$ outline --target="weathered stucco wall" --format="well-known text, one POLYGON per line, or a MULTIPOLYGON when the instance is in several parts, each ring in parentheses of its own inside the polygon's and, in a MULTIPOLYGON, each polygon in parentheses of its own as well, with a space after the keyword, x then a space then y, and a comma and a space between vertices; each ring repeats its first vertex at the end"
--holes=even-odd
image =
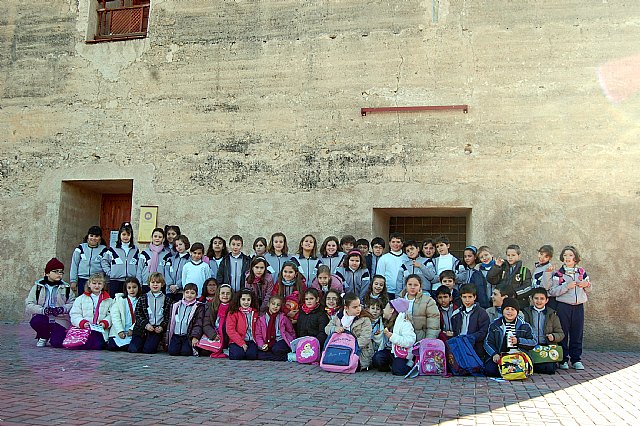
POLYGON ((629 66, 616 66, 615 61, 639 55, 640 2, 561 2, 440 0, 434 17, 433 1, 249 1, 213 2, 208 0, 152 1, 149 37, 143 40, 85 45, 90 20, 90 0, 5 1, 0 20, 0 224, 1 230, 0 319, 21 319, 23 297, 49 257, 56 254, 68 263, 72 249, 56 237, 60 221, 61 181, 69 179, 134 179, 133 217, 140 205, 160 205, 159 223, 179 223, 194 241, 239 232, 248 240, 283 229, 294 243, 307 231, 320 236, 349 233, 372 238, 372 208, 471 207, 469 243, 488 244, 500 251, 511 242, 522 244, 528 265, 542 243, 578 245, 596 289, 587 309, 587 345, 640 349, 640 307, 631 301, 640 297, 634 266, 638 263, 638 178, 640 95, 632 90, 635 81, 629 66), (359 107, 470 104, 470 111, 360 115, 359 107), (606 97, 599 82, 598 69, 611 61, 601 79, 618 91, 614 102, 606 97))

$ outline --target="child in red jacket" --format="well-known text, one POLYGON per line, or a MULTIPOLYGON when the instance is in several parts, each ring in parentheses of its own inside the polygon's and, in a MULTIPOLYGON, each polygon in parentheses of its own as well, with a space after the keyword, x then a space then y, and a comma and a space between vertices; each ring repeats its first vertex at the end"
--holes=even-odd
POLYGON ((234 360, 256 360, 258 355, 258 347, 255 342, 256 330, 256 325, 258 318, 258 312, 257 299, 251 290, 247 289, 243 289, 234 295, 233 299, 230 305, 226 323, 226 328, 230 343, 229 346, 229 359, 234 360))

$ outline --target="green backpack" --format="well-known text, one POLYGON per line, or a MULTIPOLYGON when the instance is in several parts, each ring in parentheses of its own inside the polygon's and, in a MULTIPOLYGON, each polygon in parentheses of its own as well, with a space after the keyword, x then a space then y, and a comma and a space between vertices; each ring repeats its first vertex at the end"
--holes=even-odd
POLYGON ((561 345, 555 344, 549 344, 545 345, 537 345, 531 350, 527 352, 534 364, 548 363, 553 362, 561 362, 563 358, 563 350, 561 345))

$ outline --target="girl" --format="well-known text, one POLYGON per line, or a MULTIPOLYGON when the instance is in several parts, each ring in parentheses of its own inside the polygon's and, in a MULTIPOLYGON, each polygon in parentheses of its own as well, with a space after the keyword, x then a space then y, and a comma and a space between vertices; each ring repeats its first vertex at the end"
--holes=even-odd
POLYGON ((339 267, 336 272, 336 275, 343 280, 345 291, 356 293, 363 300, 369 289, 370 281, 370 276, 364 259, 361 253, 357 250, 352 250, 347 255, 344 261, 346 265, 345 267, 339 267))
POLYGON ((320 263, 316 253, 317 249, 317 240, 313 235, 307 234, 301 239, 297 253, 297 256, 292 257, 291 260, 296 263, 309 286, 310 286, 317 273, 317 268, 320 263))
POLYGON ((106 244, 102 236, 102 229, 98 226, 91 226, 82 243, 76 247, 72 255, 70 274, 70 284, 72 289, 78 294, 83 294, 85 284, 90 276, 94 273, 102 271, 101 259, 106 249, 106 244))
POLYGON ((343 303, 341 295, 337 290, 331 289, 324 295, 324 301, 325 311, 331 320, 343 307, 343 303))
POLYGON ((182 275, 183 267, 190 262, 191 259, 189 251, 190 245, 190 241, 186 235, 179 235, 174 242, 175 254, 169 257, 165 263, 165 271, 164 275, 168 288, 167 294, 174 301, 181 300, 183 288, 182 275))
POLYGON ((158 346, 164 333, 166 332, 171 313, 171 299, 162 292, 165 285, 165 280, 161 273, 150 273, 148 286, 150 291, 139 298, 134 311, 136 319, 134 326, 132 339, 127 350, 131 353, 136 353, 143 352, 147 354, 152 354, 157 352, 158 346))
POLYGON ((251 262, 249 270, 246 275, 245 287, 251 289, 255 296, 256 294, 258 306, 260 306, 260 312, 262 313, 266 312, 269 302, 269 298, 273 292, 274 284, 271 273, 267 271, 268 263, 263 257, 254 257, 251 262))
POLYGON ((287 240, 285 235, 280 232, 272 234, 267 250, 264 256, 269 265, 269 270, 273 276, 278 276, 283 268, 285 262, 289 260, 287 240))
POLYGON ((287 355, 290 351, 291 341, 296 338, 292 323, 281 311, 284 302, 284 298, 278 295, 274 295, 269 299, 267 312, 259 318, 256 327, 256 343, 259 349, 258 356, 259 360, 282 361, 287 361, 287 355))
POLYGON ((356 338, 361 351, 359 365, 361 369, 368 369, 373 355, 373 349, 371 340, 372 328, 371 323, 372 315, 367 311, 362 309, 359 296, 355 293, 351 292, 344 295, 344 308, 333 320, 326 325, 325 330, 326 334, 337 333, 341 333, 345 331, 351 332, 356 338))
POLYGON ((234 360, 253 360, 257 359, 258 353, 258 348, 255 342, 256 330, 256 323, 258 318, 257 301, 250 289, 243 289, 234 295, 229 310, 226 323, 226 330, 229 337, 229 359, 234 360))
POLYGON ((174 244, 177 237, 181 236, 181 231, 179 226, 175 225, 165 225, 164 230, 166 238, 165 242, 165 246, 170 252, 172 256, 175 256, 176 252, 174 244))
POLYGON ((423 257, 427 259, 432 260, 435 255, 436 250, 435 243, 433 239, 427 239, 422 242, 422 248, 421 250, 423 257))
POLYGON ((198 300, 199 302, 206 303, 211 303, 218 298, 218 283, 216 279, 212 277, 204 281, 203 288, 203 292, 202 296, 198 300))
POLYGON ((296 290, 299 294, 303 294, 306 288, 305 279, 299 271, 298 269, 298 265, 291 261, 286 261, 283 266, 273 290, 272 294, 276 294, 285 297, 292 295, 296 290))
POLYGON ((263 237, 259 237, 254 240, 253 247, 254 253, 254 257, 264 257, 267 251, 267 242, 265 238, 263 237))
MULTIPOLYGON (((207 336, 210 340, 222 340, 223 345, 223 349, 227 349, 229 344, 229 339, 226 330, 226 321, 228 310, 232 297, 232 290, 230 284, 223 284, 219 286, 217 298, 212 301, 207 303, 205 312, 203 328, 203 334, 207 336)), ((218 357, 223 358, 227 355, 222 355, 213 354, 210 356, 216 358, 218 357)))
POLYGON ((419 276, 415 274, 410 274, 405 281, 405 289, 401 292, 400 297, 407 299, 409 301, 408 314, 412 320, 414 327, 417 341, 426 338, 437 338, 440 333, 440 314, 436 303, 432 297, 422 292, 422 282, 419 276))
POLYGON ((152 231, 151 242, 147 249, 143 250, 140 254, 138 265, 137 277, 140 282, 147 282, 150 273, 157 272, 164 274, 165 264, 171 257, 170 250, 165 247, 165 234, 163 228, 156 228, 152 231))
POLYGON ((313 288, 308 288, 303 294, 303 300, 296 325, 296 334, 298 337, 311 336, 316 337, 320 343, 322 348, 327 337, 325 328, 329 322, 329 319, 320 303, 320 299, 318 291, 313 288))
POLYGON ((184 288, 183 299, 172 306, 172 310, 168 336, 169 341, 168 348, 169 355, 176 356, 180 355, 185 356, 198 355, 198 352, 194 350, 194 346, 199 340, 203 333, 203 322, 205 306, 197 301, 198 286, 192 283, 187 283, 184 288))
POLYGON ((340 264, 344 255, 344 253, 338 251, 339 244, 339 240, 334 236, 328 236, 323 242, 320 248, 320 260, 323 265, 327 265, 330 269, 330 274, 335 274, 336 270, 340 264))
POLYGON ((389 300, 387 292, 386 281, 384 276, 379 275, 375 275, 367 292, 364 297, 363 302, 366 309, 376 300, 380 301, 383 308, 388 304, 389 300))
POLYGON ((341 279, 336 275, 332 275, 331 272, 330 267, 324 264, 323 264, 318 267, 318 272, 316 277, 313 281, 311 286, 319 291, 320 294, 323 295, 331 289, 338 291, 341 295, 343 292, 343 283, 341 279))
POLYGON ((466 284, 470 284, 476 287, 477 302, 482 308, 486 309, 490 307, 489 295, 486 293, 487 287, 487 283, 485 277, 477 268, 477 255, 478 249, 474 246, 470 245, 465 248, 463 254, 463 260, 458 266, 456 273, 456 283, 460 287, 466 284))
POLYGON ((139 280, 135 277, 129 277, 125 280, 123 293, 117 293, 114 301, 111 307, 110 314, 111 325, 108 340, 107 349, 111 351, 127 351, 132 338, 135 321, 135 309, 139 297, 142 296, 142 289, 139 280))
POLYGON ((407 317, 407 311, 409 307, 409 302, 405 299, 398 298, 391 301, 384 309, 383 316, 386 322, 381 341, 376 347, 376 351, 372 360, 372 366, 376 368, 380 371, 391 371, 393 375, 399 375, 404 376, 410 371, 411 367, 407 365, 409 360, 405 357, 401 356, 399 351, 394 350, 394 346, 405 349, 410 353, 412 347, 416 341, 416 335, 412 323, 407 317))
POLYGON ((104 349, 108 336, 108 330, 110 326, 109 319, 109 311, 113 302, 105 288, 106 284, 105 274, 99 272, 92 275, 87 282, 87 290, 75 300, 69 313, 72 325, 79 328, 92 329, 88 341, 83 345, 73 349, 101 350, 104 349))
POLYGON ((216 278, 219 267, 222 260, 228 253, 226 242, 222 237, 215 235, 211 240, 205 257, 209 259, 209 264, 212 271, 212 276, 216 278))
POLYGON ((553 274, 551 287, 548 295, 556 297, 557 306, 556 310, 566 337, 560 342, 563 348, 563 359, 559 366, 560 369, 568 370, 570 360, 574 369, 579 370, 584 370, 584 366, 581 360, 584 325, 584 306, 592 289, 589 276, 585 270, 578 266, 581 258, 576 248, 570 245, 564 247, 560 254, 560 259, 564 264, 553 274))
MULTIPOLYGON (((134 242, 132 225, 128 221, 121 224, 118 233, 118 238, 115 247, 112 247, 105 251, 102 260, 102 268, 109 280, 109 293, 112 297, 123 288, 125 278, 131 276, 136 276, 138 267, 139 251, 134 242)), ((148 290, 143 287, 143 291, 148 290)))
POLYGON ((486 287, 485 294, 490 298, 496 286, 499 284, 501 276, 501 269, 497 266, 488 246, 481 246, 477 253, 479 262, 476 267, 482 274, 485 279, 486 287))

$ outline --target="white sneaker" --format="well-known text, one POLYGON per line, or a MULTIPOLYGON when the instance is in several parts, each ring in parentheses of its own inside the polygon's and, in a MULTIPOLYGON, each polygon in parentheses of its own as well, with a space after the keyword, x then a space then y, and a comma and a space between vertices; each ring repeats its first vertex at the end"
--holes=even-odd
POLYGON ((559 364, 558 368, 562 370, 568 370, 569 368, 569 363, 567 362, 563 362, 565 363, 559 363, 559 364))
POLYGON ((37 340, 36 347, 45 347, 47 342, 47 339, 41 338, 37 340))
POLYGON ((572 367, 576 370, 584 370, 585 368, 581 361, 579 361, 574 363, 573 362, 572 367))

